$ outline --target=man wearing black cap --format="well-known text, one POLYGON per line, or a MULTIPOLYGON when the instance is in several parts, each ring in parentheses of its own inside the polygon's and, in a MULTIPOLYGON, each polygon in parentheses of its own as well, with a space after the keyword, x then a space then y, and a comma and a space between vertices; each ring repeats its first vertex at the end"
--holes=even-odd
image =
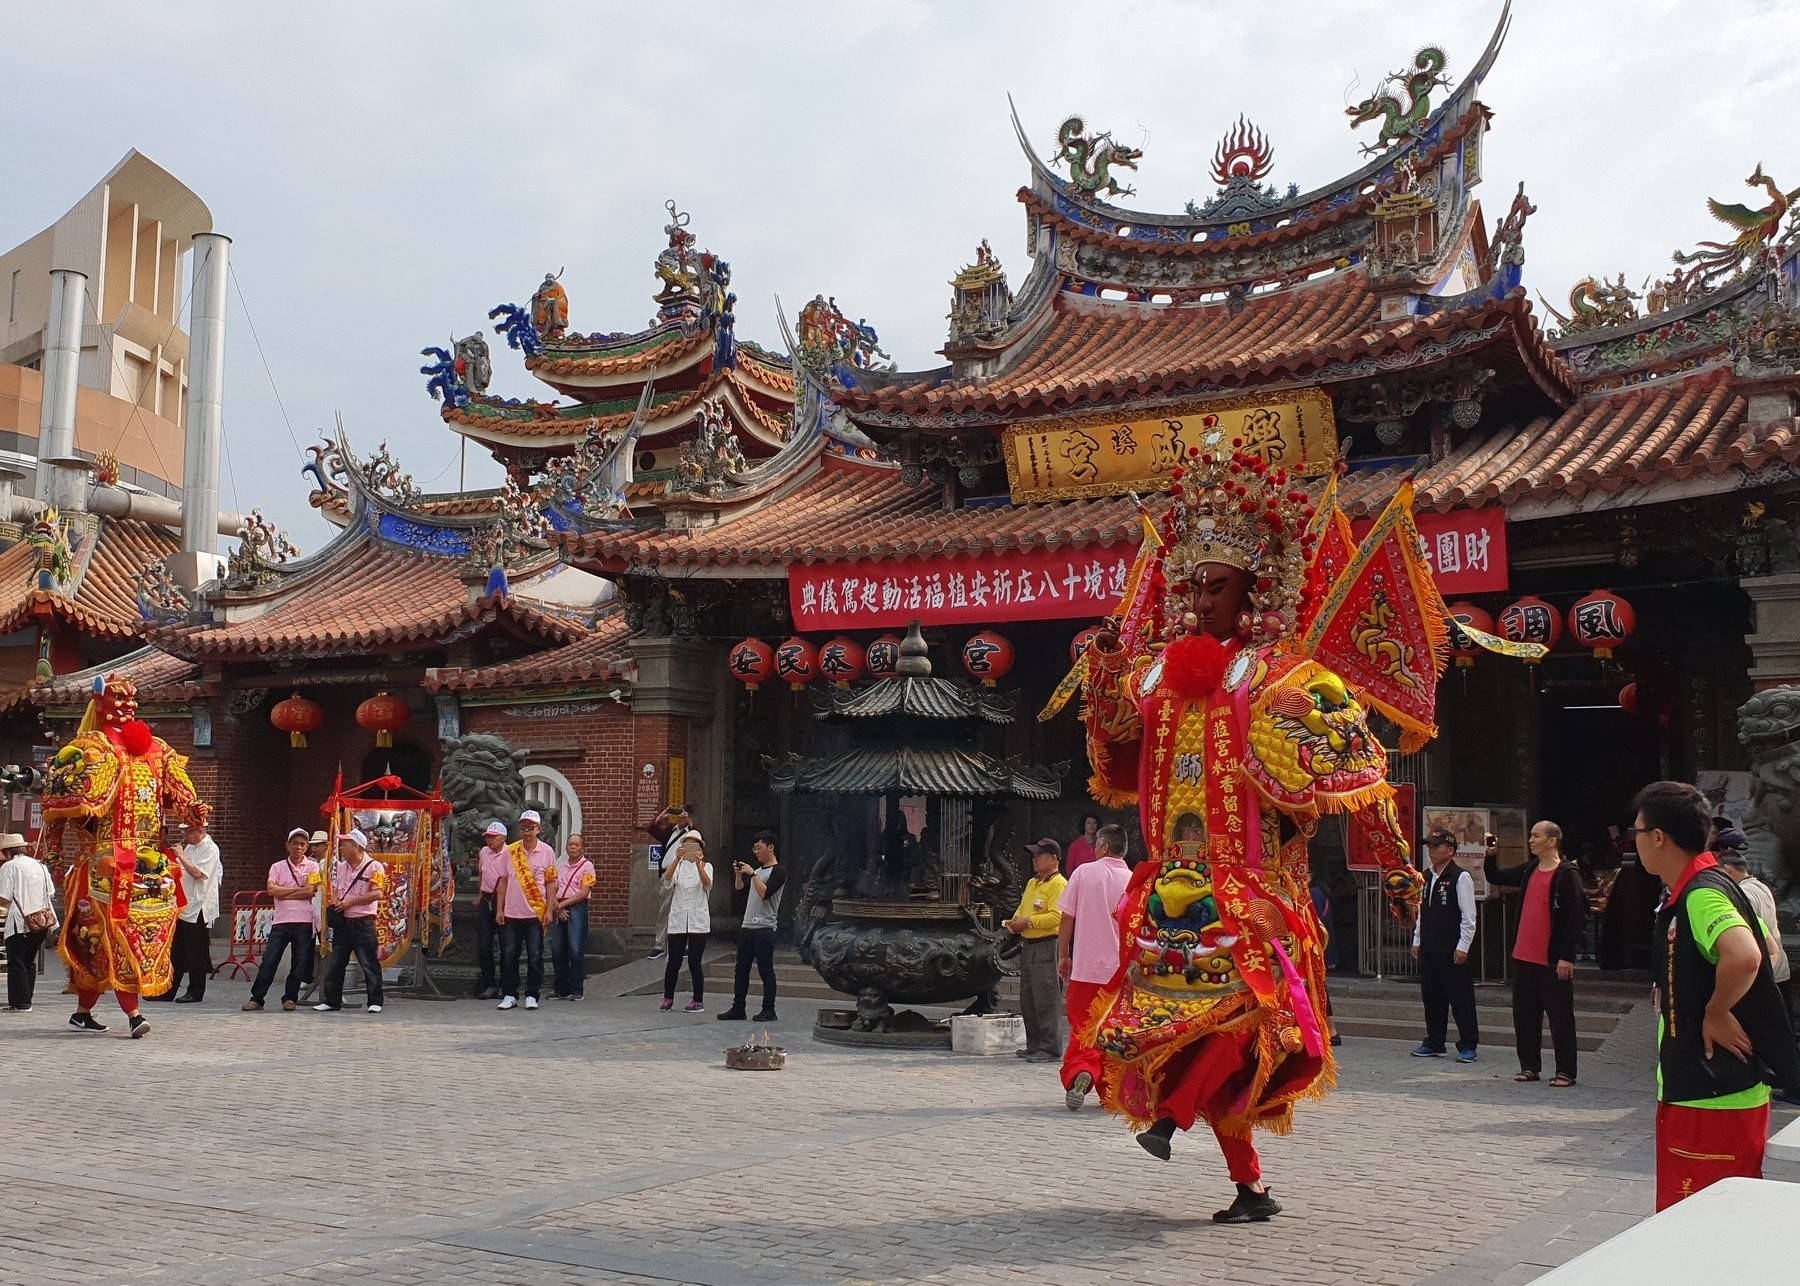
POLYGON ((1061 1025, 1063 1007, 1057 968, 1057 945, 1061 920, 1059 902, 1067 881, 1060 872, 1061 846, 1054 840, 1045 838, 1025 847, 1032 857, 1034 876, 1026 885, 1015 915, 1004 926, 1021 937, 1020 1007, 1025 1026, 1026 1048, 1016 1053, 1030 1062, 1059 1062, 1062 1056, 1063 1040, 1061 1025))
POLYGON ((1714 852, 1724 872, 1735 881, 1761 922, 1775 980, 1785 987, 1791 975, 1791 968, 1778 928, 1777 906, 1771 889, 1751 872, 1747 851, 1748 839, 1744 832, 1725 818, 1723 825, 1715 825, 1714 852))
POLYGON ((1476 1060, 1479 1037, 1470 951, 1478 924, 1472 876, 1454 863, 1456 839, 1447 829, 1435 829, 1423 839, 1430 862, 1422 902, 1414 926, 1412 956, 1419 961, 1426 1028, 1425 1041, 1411 1053, 1416 1057, 1442 1057, 1446 1051, 1447 1016, 1453 1011, 1458 1029, 1457 1062, 1470 1064, 1476 1060))

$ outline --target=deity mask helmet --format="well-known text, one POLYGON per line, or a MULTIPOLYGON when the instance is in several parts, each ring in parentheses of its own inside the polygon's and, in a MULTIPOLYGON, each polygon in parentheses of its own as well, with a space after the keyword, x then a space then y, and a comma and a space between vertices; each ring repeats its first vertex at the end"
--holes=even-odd
POLYGON ((121 726, 137 719, 138 704, 135 686, 130 680, 114 675, 95 682, 95 702, 100 723, 107 726, 121 726))
POLYGON ((1242 449, 1242 439, 1232 439, 1228 448, 1221 432, 1214 428, 1199 445, 1188 448, 1188 458, 1172 472, 1170 489, 1175 501, 1162 518, 1165 578, 1171 593, 1168 615, 1175 618, 1180 609, 1173 592, 1187 587, 1198 570, 1209 563, 1239 568, 1250 575, 1249 609, 1240 621, 1240 630, 1255 643, 1272 642, 1292 632, 1300 616, 1314 538, 1308 527, 1315 514, 1309 494, 1295 486, 1286 470, 1242 449))

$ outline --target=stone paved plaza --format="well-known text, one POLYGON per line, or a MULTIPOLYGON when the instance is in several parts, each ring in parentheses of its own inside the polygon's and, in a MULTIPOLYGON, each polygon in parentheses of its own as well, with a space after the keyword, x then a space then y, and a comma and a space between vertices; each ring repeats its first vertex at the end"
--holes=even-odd
POLYGON ((1339 1090, 1305 1112, 1294 1137, 1263 1139, 1267 1175, 1289 1213, 1265 1226, 1218 1228, 1207 1217, 1231 1195, 1210 1138, 1178 1139, 1174 1161, 1160 1165, 1098 1108, 1067 1112, 1052 1070, 1013 1059, 868 1052, 817 1045, 807 1035, 815 1003, 788 1002, 775 1032, 792 1052, 788 1069, 771 1075, 726 1071, 721 1048, 744 1029, 626 996, 499 1014, 490 1003, 394 1000, 384 1014, 238 1013, 245 987, 217 979, 202 1006, 149 1005, 154 1034, 132 1043, 108 998, 98 1012, 113 1032, 88 1038, 62 1029, 69 1006, 51 979, 32 1014, 0 1014, 8 1217, 0 1227, 0 1279, 10 1282, 141 1281, 227 1284, 302 1281, 809 1283, 844 1282, 1520 1283, 1634 1222, 1651 1208, 1646 1005, 1634 1011, 1568 1092, 1512 1084, 1510 1050, 1493 1050, 1475 1067, 1411 1058, 1397 1041, 1347 1041, 1339 1090))

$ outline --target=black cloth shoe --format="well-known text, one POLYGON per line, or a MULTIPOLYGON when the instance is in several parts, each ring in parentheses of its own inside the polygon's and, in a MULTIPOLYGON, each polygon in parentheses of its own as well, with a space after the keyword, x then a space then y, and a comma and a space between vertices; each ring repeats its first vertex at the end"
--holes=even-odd
POLYGON ((150 1030, 150 1022, 140 1014, 133 1014, 129 1016, 130 1034, 131 1039, 137 1039, 147 1035, 150 1030))
POLYGON ((174 998, 175 1003, 200 1003, 203 998, 192 994, 182 994, 174 998))
POLYGON ((1155 1122, 1150 1128, 1136 1135, 1136 1139, 1147 1152, 1161 1160, 1168 1161, 1171 1154, 1171 1139, 1177 1125, 1172 1118, 1164 1117, 1155 1122))
POLYGON ((80 1031, 102 1033, 108 1030, 107 1026, 99 1022, 88 1012, 76 1011, 68 1021, 68 1025, 72 1030, 80 1031))
POLYGON ((1254 1192, 1247 1184, 1239 1183, 1237 1187, 1237 1197, 1228 1209, 1215 1212, 1212 1218, 1215 1223, 1228 1224, 1240 1224, 1252 1222, 1265 1222, 1275 1215, 1281 1213, 1282 1208, 1267 1189, 1261 1193, 1254 1192))
POLYGON ((778 1021, 777 1015, 775 1011, 771 1009, 764 1009, 752 1016, 751 1021, 762 1023, 773 1022, 778 1021))
POLYGON ((717 1019, 721 1021, 740 1021, 745 1020, 747 1016, 744 1009, 735 1006, 716 1015, 717 1019))

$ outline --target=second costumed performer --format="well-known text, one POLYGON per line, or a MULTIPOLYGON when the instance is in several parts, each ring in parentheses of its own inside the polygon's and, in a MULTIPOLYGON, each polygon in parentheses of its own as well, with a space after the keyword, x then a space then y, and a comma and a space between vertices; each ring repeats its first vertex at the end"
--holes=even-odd
POLYGON ((1132 1124, 1144 1149, 1166 1161, 1175 1132, 1208 1123, 1237 1186, 1236 1200, 1213 1218, 1229 1224, 1265 1220, 1282 1210, 1264 1185, 1252 1130, 1291 1131, 1296 1101, 1322 1095, 1336 1079, 1324 1017, 1324 934, 1309 900, 1308 843, 1326 813, 1348 813, 1384 871, 1383 886, 1398 917, 1414 914, 1419 882, 1387 779, 1387 753, 1367 725, 1370 705, 1396 721, 1410 750, 1431 737, 1436 681, 1444 660, 1447 614, 1419 554, 1408 484, 1359 548, 1329 486, 1317 510, 1295 481, 1213 430, 1174 473, 1172 505, 1152 523, 1124 602, 1084 657, 1085 719, 1095 799, 1110 807, 1140 806, 1147 860, 1137 866, 1122 905, 1120 969, 1088 1013, 1083 1036, 1102 1051, 1101 1102, 1132 1124))

